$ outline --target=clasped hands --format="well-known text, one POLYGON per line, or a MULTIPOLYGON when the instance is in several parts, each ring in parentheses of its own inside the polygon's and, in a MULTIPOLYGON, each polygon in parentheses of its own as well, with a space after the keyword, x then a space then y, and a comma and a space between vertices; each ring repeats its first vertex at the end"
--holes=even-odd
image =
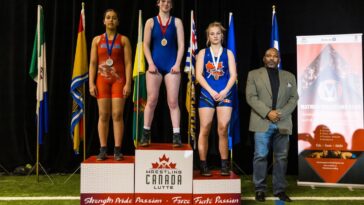
POLYGON ((210 94, 213 98, 214 100, 219 102, 224 100, 226 98, 227 92, 226 90, 225 92, 225 89, 219 92, 219 93, 213 90, 210 94))
POLYGON ((269 120, 275 123, 279 121, 281 116, 281 113, 276 110, 271 110, 268 114, 267 116, 269 120))

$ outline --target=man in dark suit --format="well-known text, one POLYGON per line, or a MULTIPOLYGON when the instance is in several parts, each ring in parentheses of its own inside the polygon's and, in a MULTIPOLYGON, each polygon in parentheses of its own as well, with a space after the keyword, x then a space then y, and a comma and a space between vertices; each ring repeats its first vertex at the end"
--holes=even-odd
POLYGON ((273 194, 283 201, 289 202, 292 200, 285 194, 285 189, 287 185, 285 178, 289 145, 289 135, 292 134, 292 124, 291 115, 297 104, 298 96, 295 76, 290 72, 278 69, 278 65, 280 61, 279 53, 277 49, 273 48, 269 48, 266 52, 263 61, 265 66, 249 72, 246 88, 246 99, 251 108, 251 112, 249 130, 255 133, 255 148, 253 166, 253 181, 255 185, 256 197, 256 201, 265 202, 265 194, 267 187, 266 181, 267 173, 267 156, 269 152, 270 145, 272 145, 274 158, 273 173, 273 194))

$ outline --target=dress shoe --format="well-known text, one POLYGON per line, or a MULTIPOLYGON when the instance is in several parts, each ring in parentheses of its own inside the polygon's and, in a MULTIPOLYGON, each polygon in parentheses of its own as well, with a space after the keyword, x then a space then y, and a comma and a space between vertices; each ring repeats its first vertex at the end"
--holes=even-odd
POLYGON ((257 191, 259 192, 256 192, 255 199, 257 202, 265 202, 265 193, 261 191, 257 191))
POLYGON ((278 197, 281 201, 290 202, 292 201, 288 195, 284 192, 281 192, 274 195, 274 196, 278 197))

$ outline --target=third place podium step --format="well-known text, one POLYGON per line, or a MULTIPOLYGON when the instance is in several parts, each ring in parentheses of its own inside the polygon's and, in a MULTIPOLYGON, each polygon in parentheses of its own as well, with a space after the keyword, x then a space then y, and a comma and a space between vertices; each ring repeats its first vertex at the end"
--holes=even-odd
POLYGON ((193 204, 201 204, 222 205, 241 205, 241 178, 232 172, 230 176, 221 176, 219 170, 213 170, 212 173, 213 175, 210 177, 205 177, 200 175, 198 171, 194 171, 193 188, 193 204))

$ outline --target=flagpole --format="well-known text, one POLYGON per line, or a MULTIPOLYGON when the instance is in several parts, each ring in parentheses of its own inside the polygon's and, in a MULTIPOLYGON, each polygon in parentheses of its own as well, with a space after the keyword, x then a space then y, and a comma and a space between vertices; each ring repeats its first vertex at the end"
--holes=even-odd
MULTIPOLYGON (((230 157, 230 161, 231 165, 229 166, 233 167, 233 145, 231 146, 230 157)), ((231 12, 229 12, 229 26, 230 28, 230 24, 233 13, 231 12)), ((231 143, 233 143, 232 141, 231 143)))
MULTIPOLYGON (((189 125, 188 144, 190 144, 192 133, 192 110, 193 108, 191 96, 192 94, 192 77, 191 70, 189 74, 190 88, 190 106, 189 121, 189 125)), ((191 65, 190 66, 191 68, 191 65)))
MULTIPOLYGON (((87 160, 86 159, 86 108, 85 110, 86 104, 86 98, 84 98, 84 103, 85 107, 84 105, 83 116, 83 161, 87 160)), ((85 84, 83 84, 83 85, 84 97, 85 95, 85 84)))
MULTIPOLYGON (((73 136, 73 140, 75 140, 75 134, 72 134, 72 132, 74 133, 78 132, 78 142, 77 147, 76 149, 74 145, 75 152, 79 153, 79 148, 81 140, 82 138, 83 142, 83 158, 82 162, 86 160, 86 149, 87 145, 86 134, 86 88, 84 81, 83 83, 84 78, 82 81, 82 88, 80 85, 80 96, 79 96, 82 103, 83 103, 83 109, 79 112, 83 114, 79 118, 78 125, 76 125, 72 130, 72 120, 71 122, 71 135, 73 136), (79 128, 75 131, 76 126, 77 127, 79 128), (82 119, 82 123, 81 125, 81 121, 82 119)), ((79 45, 76 42, 76 47, 74 63, 74 70, 77 68, 82 68, 80 69, 87 67, 87 56, 86 59, 86 65, 82 64, 83 57, 81 53, 81 62, 78 63, 81 65, 76 66, 77 58, 77 51, 79 46, 80 46, 81 48, 81 52, 87 52, 87 48, 84 50, 82 49, 82 43, 79 45)), ((81 11, 79 21, 80 19, 82 26, 84 34, 85 32, 85 20, 84 16, 85 8, 85 4, 83 1, 81 4, 81 11)), ((64 181, 65 185, 74 175, 81 168, 80 164, 75 171, 64 181)), ((81 70, 81 76, 78 76, 83 78, 85 73, 84 74, 81 70)), ((74 97, 73 94, 74 96, 72 89, 72 82, 71 84, 71 89, 72 97, 74 97)), ((79 37, 78 35, 77 37, 77 41, 78 41, 79 37)), ((79 87, 75 87, 76 90, 79 87)), ((73 82, 74 78, 72 78, 73 82)), ((75 146, 75 141, 74 144, 75 146)))
MULTIPOLYGON (((83 119, 83 135, 84 133, 83 140, 83 161, 87 160, 86 159, 86 108, 85 110, 86 106, 86 100, 85 96, 86 94, 85 83, 83 83, 83 90, 84 102, 83 119)), ((84 11, 85 4, 86 3, 82 2, 82 10, 84 11)), ((86 32, 85 29, 85 24, 84 27, 84 32, 86 32)))
MULTIPOLYGON (((37 60, 38 66, 37 64, 38 69, 38 73, 37 80, 38 84, 37 87, 41 83, 40 79, 39 70, 39 53, 39 51, 40 53, 42 48, 40 48, 41 44, 40 41, 40 37, 41 33, 40 32, 40 28, 41 16, 40 17, 42 7, 39 5, 38 4, 37 13, 37 36, 37 54, 38 62, 37 60)), ((39 182, 39 142, 40 142, 39 137, 40 129, 39 131, 40 123, 40 110, 39 112, 40 104, 38 97, 37 100, 37 113, 38 111, 37 120, 37 134, 36 157, 36 174, 37 182, 39 182)), ((38 93, 38 87, 37 89, 37 95, 40 94, 44 94, 42 93, 38 93)))
MULTIPOLYGON (((235 127, 237 123, 238 125, 238 118, 235 118, 234 115, 235 113, 238 116, 238 105, 237 87, 238 83, 238 78, 235 82, 234 86, 232 87, 233 99, 233 111, 229 125, 229 140, 231 144, 229 144, 229 146, 231 169, 235 168, 243 174, 246 175, 242 169, 234 161, 233 155, 234 151, 233 146, 234 148, 234 144, 240 137, 240 132, 236 132, 235 127), (232 121, 234 121, 234 124, 232 124, 232 121), (232 133, 231 130, 235 130, 232 133)), ((231 50, 236 58, 236 53, 235 44, 235 40, 233 14, 232 12, 229 12, 229 26, 228 35, 227 48, 231 50)))
MULTIPOLYGON (((137 82, 137 113, 136 119, 137 117, 136 124, 136 132, 137 146, 139 141, 138 139, 139 135, 139 113, 140 115, 139 108, 139 100, 140 92, 139 94, 140 82, 140 64, 138 64, 137 82)), ((140 41, 141 35, 140 35, 142 31, 141 30, 141 20, 142 10, 139 10, 138 21, 138 41, 137 45, 140 41)), ((140 48, 138 54, 138 59, 141 59, 140 48)))
MULTIPOLYGON (((39 136, 41 132, 43 136, 43 130, 40 130, 40 126, 46 126, 41 123, 41 116, 43 119, 45 112, 41 106, 40 100, 44 93, 39 91, 39 85, 44 89, 43 80, 47 82, 46 74, 46 70, 44 70, 45 74, 41 74, 43 67, 46 68, 46 56, 45 41, 40 42, 42 38, 44 41, 44 36, 40 37, 44 34, 44 26, 43 9, 41 5, 37 5, 37 20, 36 35, 35 39, 36 41, 36 50, 37 66, 36 64, 37 70, 37 90, 36 94, 37 98, 37 104, 36 111, 37 119, 36 144, 36 163, 28 173, 29 176, 33 172, 35 167, 37 183, 39 180, 39 168, 41 168, 46 176, 48 177, 52 184, 55 184, 51 178, 43 167, 40 162, 40 136, 39 136), (43 58, 42 55, 40 55, 43 54, 43 58), (43 78, 44 75, 44 80, 43 78)), ((48 119, 44 119, 43 121, 48 119)))
POLYGON ((192 92, 192 44, 193 46, 192 37, 192 33, 193 27, 192 23, 193 19, 193 10, 191 10, 190 19, 190 48, 191 50, 190 55, 191 62, 189 66, 190 66, 189 70, 189 74, 190 92, 189 91, 190 97, 190 110, 189 114, 188 133, 188 144, 190 144, 191 138, 190 140, 192 133, 191 134, 192 124, 191 126, 192 118, 192 108, 193 108, 191 96, 192 92))
MULTIPOLYGON (((136 145, 138 148, 139 138, 139 113, 140 115, 139 108, 139 98, 140 92, 139 94, 140 80, 140 64, 138 64, 137 81, 137 92, 136 97, 137 101, 136 114, 136 145)), ((141 41, 140 37, 141 39, 141 26, 142 10, 139 10, 138 20, 138 41, 137 46, 141 41)), ((136 58, 141 59, 141 51, 137 49, 139 52, 137 53, 138 57, 136 58)))
MULTIPOLYGON (((36 164, 35 166, 36 170, 36 174, 37 182, 39 182, 39 125, 40 127, 39 120, 39 114, 37 117, 37 132, 36 139, 37 137, 36 144, 37 142, 36 149, 36 164)), ((38 105, 38 102, 37 103, 38 105)))
MULTIPOLYGON (((140 82, 139 75, 140 75, 138 71, 137 78, 137 92, 136 97, 137 101, 136 110, 136 133, 135 131, 136 135, 136 147, 138 147, 139 139, 138 140, 139 136, 139 86, 140 82)), ((136 54, 139 55, 139 54, 140 53, 136 54)), ((140 10, 139 11, 140 13, 140 10)))

